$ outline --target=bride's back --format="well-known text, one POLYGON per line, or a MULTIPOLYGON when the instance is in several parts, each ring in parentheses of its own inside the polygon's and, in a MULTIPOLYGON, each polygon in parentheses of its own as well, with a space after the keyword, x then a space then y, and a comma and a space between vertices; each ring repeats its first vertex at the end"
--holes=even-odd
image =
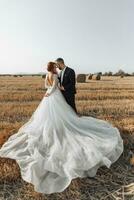
POLYGON ((53 84, 54 78, 53 79, 53 74, 49 74, 49 72, 46 76, 46 80, 45 80, 47 85, 50 86, 54 85, 53 84))

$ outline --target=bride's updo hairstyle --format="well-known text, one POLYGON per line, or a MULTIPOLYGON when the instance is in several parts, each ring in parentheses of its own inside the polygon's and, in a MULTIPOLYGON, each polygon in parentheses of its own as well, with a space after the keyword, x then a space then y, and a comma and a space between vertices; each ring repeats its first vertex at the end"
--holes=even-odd
POLYGON ((47 67, 47 71, 50 72, 55 73, 53 74, 57 73, 55 71, 55 65, 57 65, 53 62, 48 62, 47 67))

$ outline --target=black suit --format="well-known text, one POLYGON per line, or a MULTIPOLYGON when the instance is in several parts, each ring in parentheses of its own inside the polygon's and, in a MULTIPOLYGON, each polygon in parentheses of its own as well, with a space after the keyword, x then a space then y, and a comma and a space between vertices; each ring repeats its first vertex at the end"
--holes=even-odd
POLYGON ((67 102, 75 111, 77 113, 76 107, 75 104, 75 98, 76 90, 75 86, 76 82, 75 71, 72 69, 68 67, 67 66, 64 72, 62 84, 61 83, 61 76, 59 77, 60 85, 62 85, 64 87, 65 91, 61 90, 61 91, 67 102))

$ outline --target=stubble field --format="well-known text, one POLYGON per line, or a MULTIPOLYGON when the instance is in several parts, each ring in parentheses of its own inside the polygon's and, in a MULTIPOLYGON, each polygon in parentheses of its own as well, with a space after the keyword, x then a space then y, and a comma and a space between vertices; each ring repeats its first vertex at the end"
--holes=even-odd
MULTIPOLYGON (((86 178, 82 179, 78 178, 73 180, 68 188, 64 192, 55 194, 47 195, 36 193, 32 184, 27 183, 21 179, 20 171, 18 165, 15 160, 3 158, 0 158, 0 200, 27 200, 31 199, 50 200, 108 200, 116 199, 121 200, 134 200, 134 166, 131 160, 132 154, 134 154, 134 77, 126 77, 122 78, 118 77, 109 77, 104 76, 100 81, 92 80, 88 81, 85 83, 77 83, 76 105, 78 112, 82 115, 94 116, 94 117, 110 121, 115 126, 119 129, 124 142, 124 151, 118 161, 112 165, 110 169, 106 168, 105 166, 100 168, 94 178, 86 178)), ((35 110, 45 93, 44 80, 41 76, 33 77, 34 76, 12 77, 7 77, 1 76, 0 79, 0 146, 13 134, 27 121, 35 110)))

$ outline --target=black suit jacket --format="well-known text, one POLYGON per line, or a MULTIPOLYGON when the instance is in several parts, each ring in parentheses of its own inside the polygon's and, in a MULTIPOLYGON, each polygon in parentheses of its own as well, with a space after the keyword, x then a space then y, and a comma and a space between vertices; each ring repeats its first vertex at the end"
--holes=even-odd
MULTIPOLYGON (((71 95, 76 93, 76 86, 75 88, 76 81, 76 77, 75 72, 72 68, 66 67, 65 71, 64 72, 62 85, 65 89, 65 91, 61 91, 64 93, 62 94, 66 94, 70 95, 69 94, 71 95)), ((59 78, 60 86, 61 84, 61 75, 59 78)))

